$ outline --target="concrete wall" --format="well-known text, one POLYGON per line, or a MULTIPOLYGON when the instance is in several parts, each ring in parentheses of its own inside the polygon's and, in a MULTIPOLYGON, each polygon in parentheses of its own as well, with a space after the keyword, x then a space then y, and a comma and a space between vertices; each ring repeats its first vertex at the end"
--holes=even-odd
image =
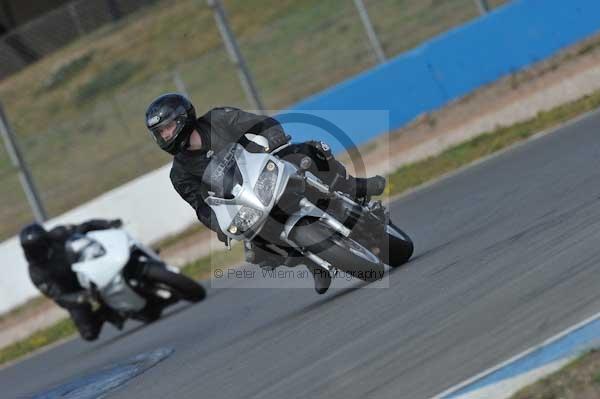
MULTIPOLYGON (((302 101, 293 107, 291 111, 314 110, 389 110, 389 125, 391 129, 399 128, 420 114, 438 108, 451 101, 457 99, 475 89, 550 56, 563 48, 600 31, 600 0, 515 0, 483 17, 447 32, 385 63, 302 101)), ((356 144, 364 143, 373 137, 384 132, 379 124, 371 125, 358 112, 354 118, 337 118, 333 112, 331 120, 348 133, 356 144)), ((302 129, 295 129, 297 138, 311 138, 321 130, 307 125, 302 129)), ((332 143, 335 150, 342 150, 340 143, 332 143)))

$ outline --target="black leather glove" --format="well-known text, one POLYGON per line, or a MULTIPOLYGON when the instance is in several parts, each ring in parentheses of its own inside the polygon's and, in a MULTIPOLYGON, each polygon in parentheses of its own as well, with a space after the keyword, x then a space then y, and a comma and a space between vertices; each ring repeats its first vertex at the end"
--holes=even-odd
POLYGON ((269 149, 266 151, 270 152, 288 143, 291 137, 289 135, 281 134, 272 134, 267 138, 269 145, 269 149))
POLYGON ((249 141, 244 147, 246 150, 252 153, 263 153, 267 151, 270 151, 270 142, 268 148, 261 146, 255 142, 249 141))
POLYGON ((333 158, 333 153, 332 155, 331 147, 326 143, 322 141, 313 141, 311 142, 315 147, 316 151, 315 155, 319 158, 323 160, 328 161, 333 158))

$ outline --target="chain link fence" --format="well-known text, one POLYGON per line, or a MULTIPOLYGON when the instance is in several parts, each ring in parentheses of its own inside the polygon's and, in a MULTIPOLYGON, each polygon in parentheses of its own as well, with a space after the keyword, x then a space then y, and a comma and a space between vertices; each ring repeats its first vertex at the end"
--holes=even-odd
MULTIPOLYGON (((215 27, 212 12, 204 0, 161 1, 157 0, 83 0, 71 3, 11 33, 39 55, 51 54, 0 83, 0 97, 48 214, 53 217, 168 162, 170 157, 158 150, 145 131, 143 117, 146 105, 159 94, 168 91, 184 91, 192 98, 199 112, 225 104, 249 109, 251 103, 245 94, 233 65, 215 27), (186 46, 205 45, 200 54, 183 57, 187 47, 148 48, 148 53, 135 57, 135 47, 127 47, 148 24, 160 28, 163 23, 165 35, 196 35, 186 46), (117 21, 109 3, 117 4, 119 12, 129 17, 117 21), (166 57, 156 58, 157 51, 166 57)), ((256 11, 254 3, 241 0, 225 0, 223 4, 228 13, 231 26, 266 108, 280 109, 377 64, 378 60, 353 0, 308 0, 300 6, 293 1, 260 0, 261 4, 270 8, 256 11), (263 19, 253 24, 253 17, 263 19)), ((478 5, 472 0, 365 0, 364 4, 386 57, 392 57, 433 36, 478 16, 478 5)), ((4 148, 0 148, 0 239, 14 235, 22 225, 32 220, 33 216, 20 184, 17 172, 4 148)), ((10 35, 0 40, 0 66, 20 70, 25 62, 10 44, 10 35)), ((506 0, 487 1, 490 8, 504 4, 506 0)))
POLYGON ((4 36, 0 38, 0 80, 18 71, 27 65, 67 45, 73 41, 110 23, 118 21, 122 18, 146 6, 153 4, 156 0, 80 0, 71 2, 25 24, 9 32, 4 36))

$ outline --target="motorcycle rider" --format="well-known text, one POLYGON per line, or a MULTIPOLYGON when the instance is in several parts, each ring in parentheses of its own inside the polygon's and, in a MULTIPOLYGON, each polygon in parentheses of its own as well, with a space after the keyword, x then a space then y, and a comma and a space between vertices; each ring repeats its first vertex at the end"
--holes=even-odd
MULTIPOLYGON (((273 118, 251 113, 232 107, 221 107, 212 109, 197 119, 194 106, 185 96, 175 93, 169 93, 156 98, 148 107, 145 115, 147 128, 160 148, 174 156, 170 178, 177 193, 195 209, 198 219, 206 226, 217 233, 219 239, 225 243, 228 237, 221 231, 214 214, 201 195, 202 176, 210 160, 210 156, 230 144, 236 142, 244 146, 249 152, 271 152, 286 145, 277 155, 294 162, 308 155, 313 161, 314 170, 310 170, 334 189, 347 193, 355 197, 362 197, 382 194, 385 187, 385 179, 380 176, 368 178, 356 178, 347 174, 344 165, 334 158, 328 145, 319 141, 291 144, 280 123, 273 118)), ((278 265, 276 258, 260 248, 251 247, 251 243, 246 243, 245 247, 248 261, 262 266, 278 265)), ((317 293, 324 294, 331 283, 331 275, 323 268, 307 265, 313 276, 317 293)))
POLYGON ((124 321, 119 315, 104 307, 94 310, 88 292, 81 287, 75 274, 71 269, 71 264, 65 245, 67 239, 77 234, 84 234, 90 231, 121 227, 122 223, 120 219, 109 220, 93 219, 78 225, 60 225, 48 231, 39 223, 33 223, 26 226, 22 229, 19 236, 21 245, 28 264, 28 269, 31 281, 44 295, 52 299, 60 306, 66 309, 69 313, 82 338, 88 341, 95 340, 98 336, 104 321, 109 321, 121 330, 124 321))

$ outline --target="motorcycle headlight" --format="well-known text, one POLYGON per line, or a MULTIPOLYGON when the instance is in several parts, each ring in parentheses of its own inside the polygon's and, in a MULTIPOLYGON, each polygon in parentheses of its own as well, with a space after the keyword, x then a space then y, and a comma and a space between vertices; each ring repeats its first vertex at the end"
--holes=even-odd
POLYGON ((260 218, 262 216, 262 212, 246 206, 243 206, 239 211, 233 220, 232 224, 229 228, 229 232, 233 234, 237 234, 239 232, 243 232, 247 230, 255 224, 260 218))
POLYGON ((270 203, 273 197, 278 175, 278 169, 275 163, 271 161, 269 161, 261 173, 255 185, 254 190, 255 193, 264 206, 268 206, 270 203))

